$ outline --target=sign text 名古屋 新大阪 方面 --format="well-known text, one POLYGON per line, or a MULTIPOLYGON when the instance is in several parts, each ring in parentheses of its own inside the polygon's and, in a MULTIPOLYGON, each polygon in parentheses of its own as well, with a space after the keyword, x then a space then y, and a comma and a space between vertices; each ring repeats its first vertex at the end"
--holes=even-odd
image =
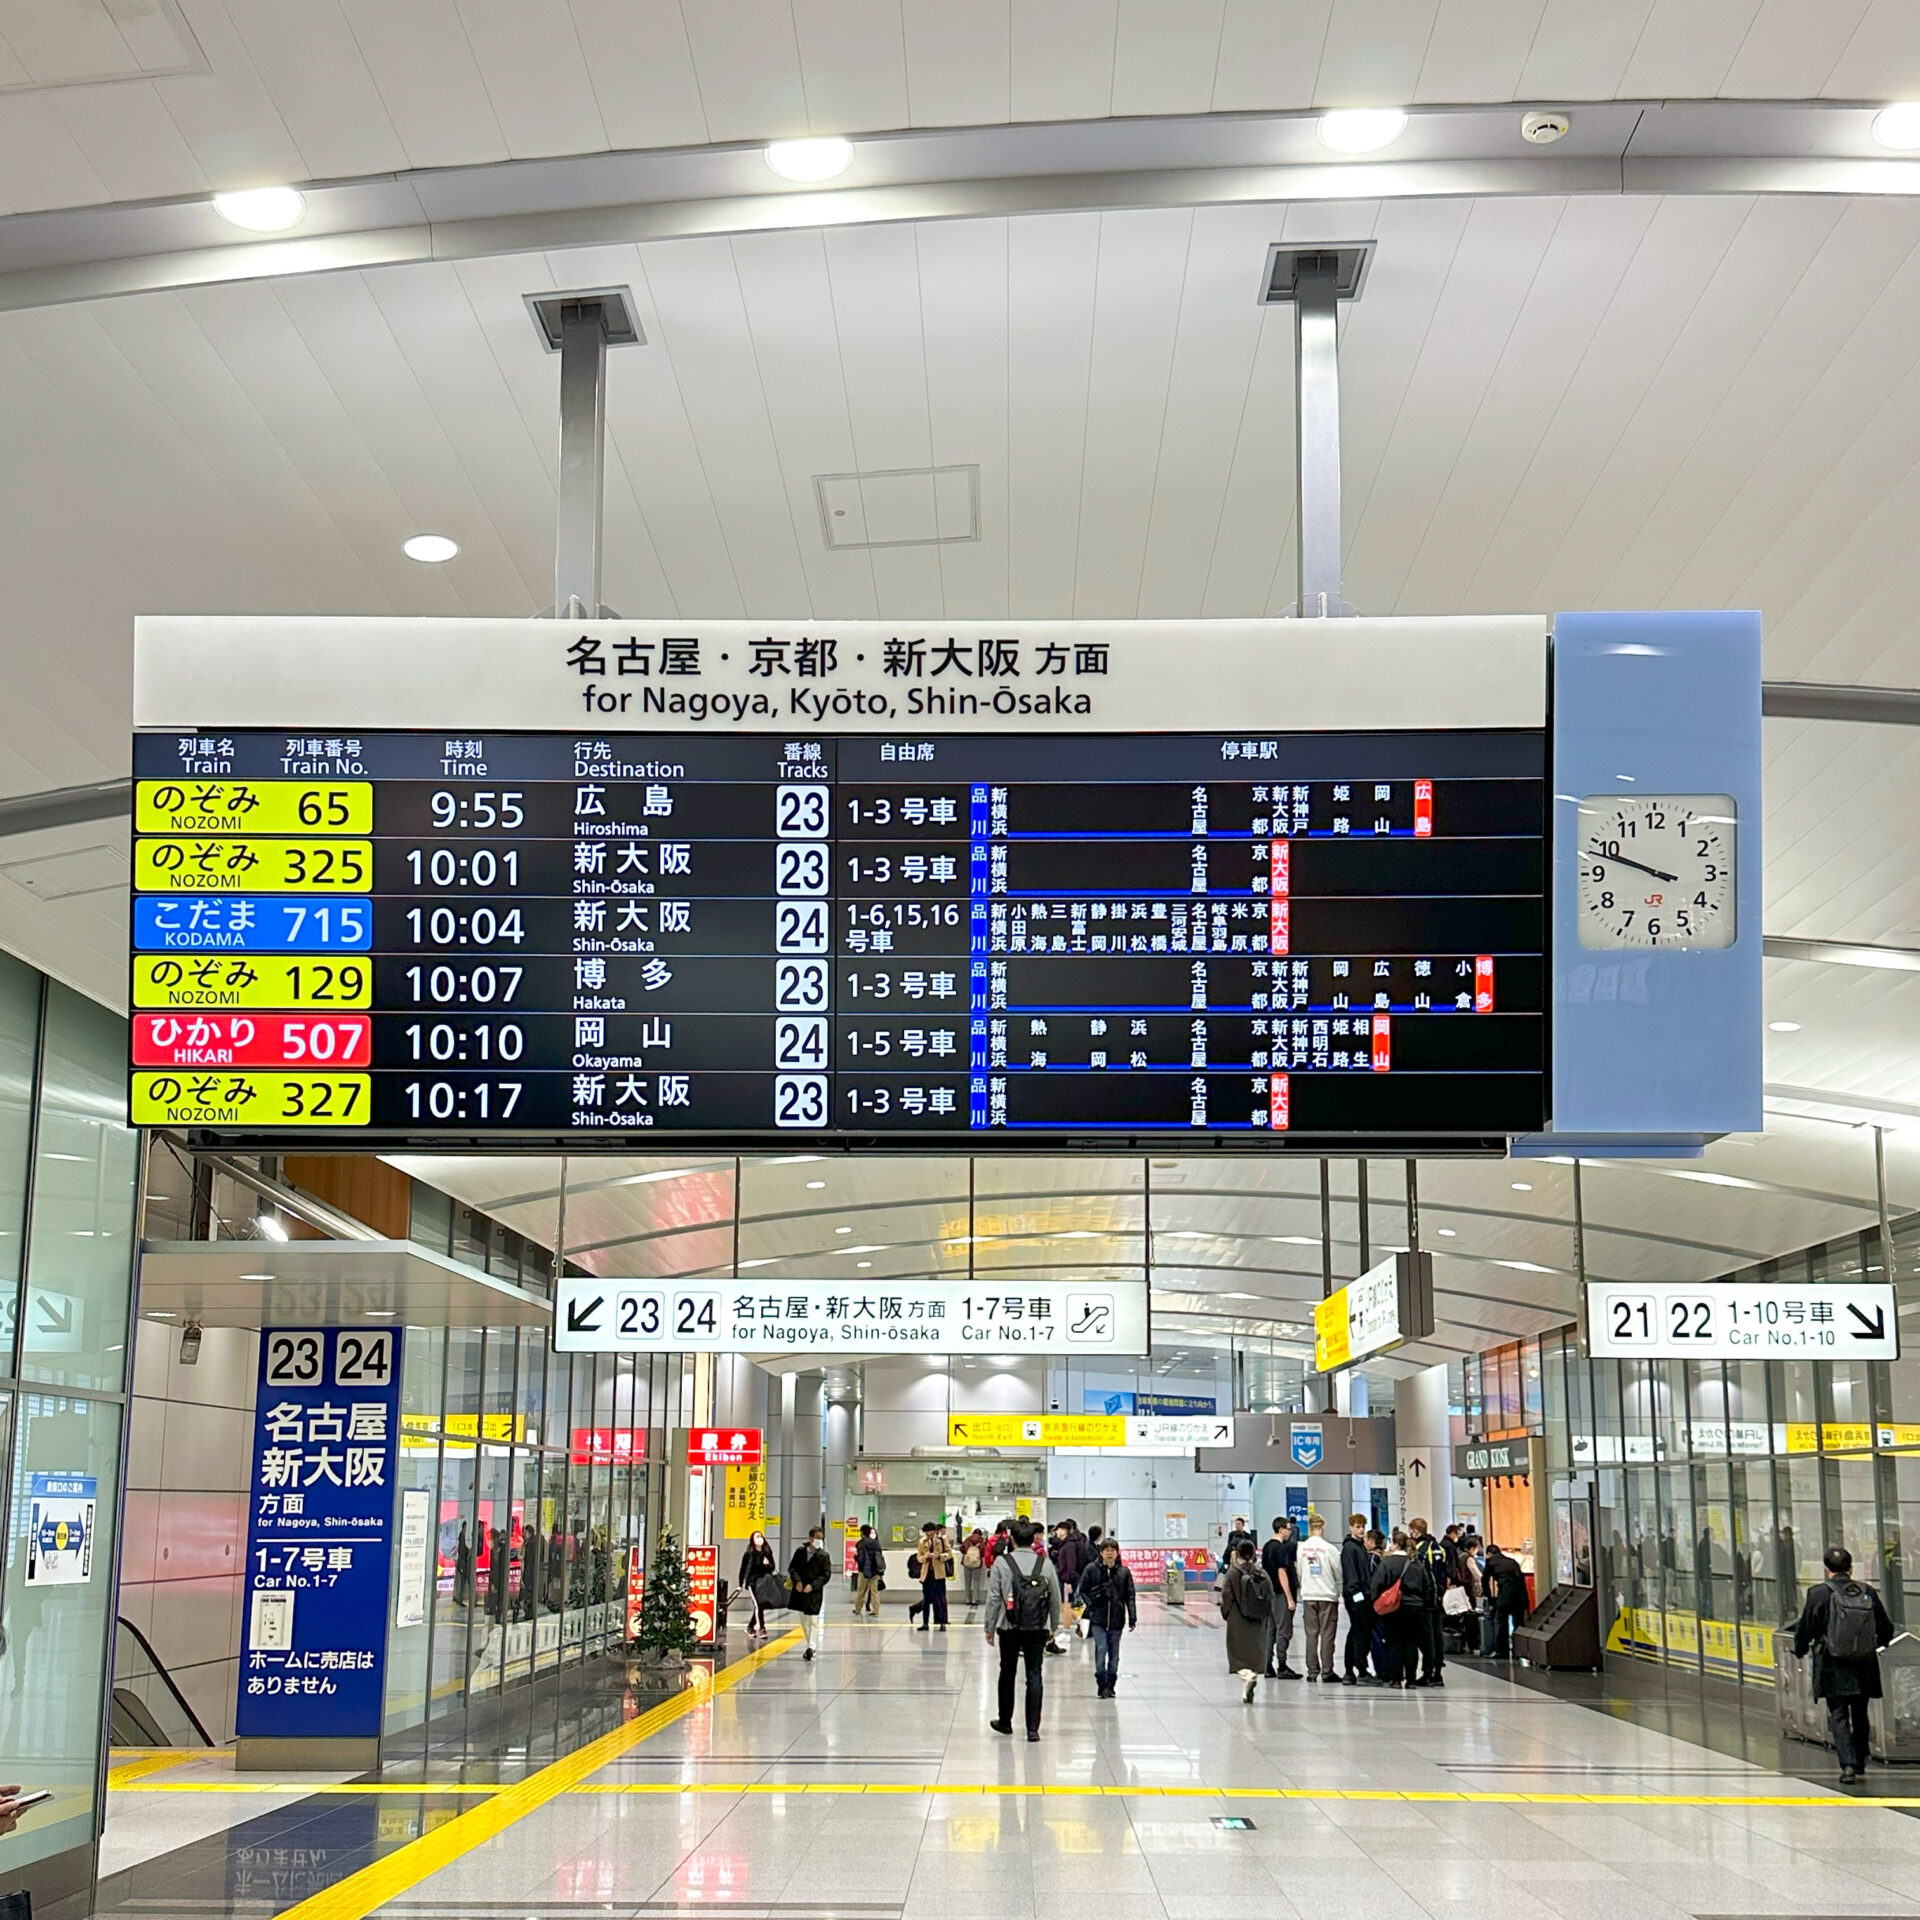
POLYGON ((1589 1347, 1595 1357, 1731 1359, 1797 1358, 1845 1361, 1891 1361, 1899 1356, 1899 1331, 1894 1289, 1884 1282, 1729 1282, 1700 1285, 1595 1281, 1587 1284, 1589 1347))
POLYGON ((652 1152, 672 1142, 1068 1145, 1199 1135, 1232 1143, 1364 1134, 1488 1143, 1545 1123, 1546 630, 1537 618, 1352 621, 1335 656, 1298 622, 1050 623, 998 630, 482 621, 143 620, 137 633, 131 1095, 134 1119, 217 1139, 546 1138, 652 1152))
POLYGON ((1395 1253, 1314 1306, 1315 1362, 1318 1372, 1330 1372, 1409 1340, 1422 1339, 1433 1332, 1433 1295, 1431 1256, 1423 1253, 1395 1253))
POLYGON ((554 1340, 559 1351, 701 1351, 723 1353, 1069 1353, 1141 1355, 1149 1350, 1148 1286, 1144 1279, 1004 1282, 958 1279, 790 1279, 777 1281, 717 1280, 611 1280, 569 1275, 556 1284, 554 1340))

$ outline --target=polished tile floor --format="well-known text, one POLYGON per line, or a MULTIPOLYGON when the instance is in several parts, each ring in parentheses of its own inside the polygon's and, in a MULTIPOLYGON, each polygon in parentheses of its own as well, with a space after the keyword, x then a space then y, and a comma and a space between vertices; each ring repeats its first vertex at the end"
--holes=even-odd
MULTIPOLYGON (((1797 1750, 1804 1778, 1455 1661, 1445 1689, 1402 1694, 1278 1683, 1244 1707, 1210 1609, 1169 1612, 1153 1601, 1125 1647, 1118 1700, 1096 1700, 1086 1645, 1050 1662, 1043 1740, 1035 1746, 988 1731, 994 1662, 977 1627, 913 1635, 900 1615, 858 1624, 836 1609, 820 1661, 785 1650, 515 1818, 508 1797, 541 1785, 523 1752, 498 1773, 438 1767, 310 1792, 240 1793, 217 1759, 148 1775, 111 1794, 105 1858, 119 1868, 102 1893, 116 1915, 277 1914, 332 1886, 327 1920, 365 1913, 500 1920, 721 1911, 789 1920, 886 1920, 904 1914, 1211 1920, 1239 1908, 1278 1920, 1683 1920, 1686 1915, 1920 1915, 1920 1818, 1824 1787, 1821 1756, 1797 1750), (432 1872, 397 1875, 392 1891, 338 1882, 370 1861, 405 1869, 408 1848, 497 1792, 497 1827, 432 1872), (171 1819, 180 1840, 154 1852, 171 1819)), ((1913 1782, 1874 1771, 1868 1794, 1908 1794, 1913 1782)), ((605 1726, 634 1710, 609 1676, 605 1726)))

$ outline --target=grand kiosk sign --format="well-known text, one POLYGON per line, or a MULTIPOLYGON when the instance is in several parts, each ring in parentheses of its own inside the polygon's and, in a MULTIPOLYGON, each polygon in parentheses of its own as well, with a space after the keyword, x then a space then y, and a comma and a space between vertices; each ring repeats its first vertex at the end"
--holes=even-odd
POLYGON ((1509 617, 1317 621, 883 624, 145 617, 136 626, 131 1115, 208 1144, 523 1143, 654 1151, 690 1146, 1102 1149, 1133 1141, 1492 1152, 1549 1127, 1692 1136, 1758 1121, 1758 928, 1750 889, 1758 762, 1758 623, 1740 615, 1583 616, 1509 617), (1581 716, 1593 716, 1607 791, 1550 802, 1546 771, 1590 785, 1581 716))

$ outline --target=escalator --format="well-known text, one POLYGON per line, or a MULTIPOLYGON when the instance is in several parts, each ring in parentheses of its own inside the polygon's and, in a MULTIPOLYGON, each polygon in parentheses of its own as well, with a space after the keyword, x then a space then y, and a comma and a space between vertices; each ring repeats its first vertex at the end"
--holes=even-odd
POLYGON ((116 1748, 154 1747, 179 1749, 214 1746, 214 1742, 142 1632, 123 1617, 116 1619, 115 1655, 110 1720, 110 1744, 116 1748))

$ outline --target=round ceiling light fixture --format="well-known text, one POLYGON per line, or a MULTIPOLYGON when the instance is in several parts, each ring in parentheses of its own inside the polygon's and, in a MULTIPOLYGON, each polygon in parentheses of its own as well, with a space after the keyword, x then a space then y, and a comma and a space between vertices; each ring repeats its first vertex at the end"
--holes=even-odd
POLYGON ((1512 1191, 1521 1192, 1528 1192, 1532 1191, 1531 1183, 1517 1181, 1510 1183, 1512 1191))
POLYGON ((1336 109, 1323 115, 1318 122, 1319 139, 1331 150, 1345 154, 1359 154, 1377 151, 1389 145, 1405 131, 1408 115, 1398 108, 1336 109))
POLYGON ((1802 1030, 1801 1023, 1787 1020, 1776 1020, 1768 1023, 1769 1031, 1780 1033, 1790 1033, 1802 1030))
POLYGON ((422 564, 442 564, 454 558, 460 550, 457 542, 446 536, 438 534, 418 534, 403 541, 403 553, 409 558, 422 564))
POLYGON ((822 1179, 816 1179, 807 1182, 806 1186, 808 1190, 820 1190, 824 1189, 827 1183, 822 1179))
POLYGON ((1920 150, 1920 100, 1890 104, 1874 116, 1871 129, 1874 140, 1884 148, 1901 152, 1920 150))
POLYGON ((797 182, 818 182, 838 177, 851 165, 854 150, 850 141, 838 137, 822 137, 771 142, 763 154, 767 164, 780 177, 797 182))
POLYGON ((270 233, 286 231, 301 221, 306 209, 305 197, 297 190, 287 186, 270 186, 246 190, 216 193, 211 201, 215 212, 230 224, 251 232, 270 233))

